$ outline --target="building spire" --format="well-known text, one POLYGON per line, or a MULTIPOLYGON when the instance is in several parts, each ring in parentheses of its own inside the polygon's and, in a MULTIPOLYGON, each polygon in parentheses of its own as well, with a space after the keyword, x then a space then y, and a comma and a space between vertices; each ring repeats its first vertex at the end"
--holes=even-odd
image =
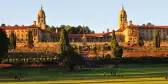
POLYGON ((41 3, 41 5, 41 11, 43 8, 41 3))
POLYGON ((124 10, 124 7, 122 3, 122 10, 124 10))

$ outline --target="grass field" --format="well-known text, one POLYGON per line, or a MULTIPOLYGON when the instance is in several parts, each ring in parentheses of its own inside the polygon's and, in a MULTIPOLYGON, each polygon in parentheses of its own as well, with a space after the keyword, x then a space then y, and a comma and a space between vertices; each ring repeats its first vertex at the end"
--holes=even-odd
POLYGON ((123 78, 120 76, 112 76, 111 77, 110 72, 114 70, 114 68, 104 67, 106 68, 99 68, 85 71, 75 72, 68 72, 66 68, 56 67, 45 67, 27 68, 0 68, 0 84, 5 84, 3 83, 12 84, 55 84, 98 84, 143 84, 168 84, 168 80, 165 79, 165 76, 168 76, 168 64, 142 65, 137 65, 133 64, 131 65, 120 65, 120 73, 123 77, 123 78), (15 81, 14 76, 19 74, 19 72, 25 73, 24 74, 24 78, 23 78, 20 80, 16 80, 15 81), (108 73, 106 74, 108 75, 104 76, 104 72, 108 73))

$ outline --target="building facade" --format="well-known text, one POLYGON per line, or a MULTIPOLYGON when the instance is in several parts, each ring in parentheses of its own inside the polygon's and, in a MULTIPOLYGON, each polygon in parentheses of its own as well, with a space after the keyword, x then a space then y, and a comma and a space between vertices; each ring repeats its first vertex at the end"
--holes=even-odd
MULTIPOLYGON (((60 36, 60 32, 56 28, 55 31, 50 31, 46 30, 46 16, 44 11, 42 7, 41 8, 38 12, 37 17, 37 19, 32 25, 28 26, 1 26, 1 28, 5 29, 6 32, 8 36, 8 38, 13 30, 16 35, 17 39, 17 47, 25 47, 27 42, 28 36, 28 31, 31 30, 32 32, 34 43, 35 46, 41 47, 50 45, 51 46, 56 46, 59 41, 60 36)), ((116 34, 117 40, 121 46, 130 46, 135 45, 138 43, 139 39, 139 34, 145 42, 149 44, 146 46, 151 46, 153 45, 152 42, 154 35, 154 31, 156 30, 160 32, 160 35, 161 41, 165 41, 165 43, 168 39, 167 37, 168 35, 168 26, 141 26, 133 24, 130 20, 128 25, 127 15, 126 10, 125 12, 124 8, 123 6, 119 14, 119 19, 118 23, 119 27, 117 31, 116 29, 116 34)), ((69 39, 71 43, 72 44, 85 45, 104 44, 106 43, 107 45, 110 41, 111 37, 111 33, 108 28, 107 31, 102 33, 88 34, 69 34, 69 39), (83 43, 84 42, 86 43, 83 43)))

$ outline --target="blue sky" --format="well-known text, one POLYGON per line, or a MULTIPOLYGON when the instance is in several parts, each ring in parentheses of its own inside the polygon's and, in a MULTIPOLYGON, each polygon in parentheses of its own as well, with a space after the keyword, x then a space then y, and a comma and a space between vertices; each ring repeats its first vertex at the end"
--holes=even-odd
POLYGON ((1 9, 0 18, 0 24, 4 23, 8 25, 13 25, 17 24, 20 25, 24 24, 25 25, 29 25, 33 24, 33 21, 36 20, 37 14, 41 6, 42 3, 43 7, 43 8, 46 14, 46 21, 48 25, 59 26, 62 24, 75 26, 80 25, 86 25, 90 27, 90 29, 96 31, 94 32, 99 32, 106 31, 106 27, 110 29, 110 31, 113 29, 118 29, 118 20, 119 12, 121 9, 121 5, 123 4, 126 11, 127 12, 128 20, 132 20, 134 24, 138 24, 140 25, 144 23, 150 22, 156 25, 168 25, 168 0, 1 0, 0 11, 1 9))

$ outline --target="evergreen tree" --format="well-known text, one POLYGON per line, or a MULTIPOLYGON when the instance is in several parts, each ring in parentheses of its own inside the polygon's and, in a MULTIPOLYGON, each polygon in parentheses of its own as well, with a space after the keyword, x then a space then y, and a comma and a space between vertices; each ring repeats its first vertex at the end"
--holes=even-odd
POLYGON ((16 47, 16 37, 14 33, 14 31, 12 31, 9 37, 10 43, 10 47, 9 45, 10 49, 15 49, 16 47))
POLYGON ((138 37, 139 41, 138 44, 139 46, 143 46, 144 44, 144 42, 141 36, 140 37, 140 33, 138 31, 139 36, 138 37))
POLYGON ((61 31, 60 42, 59 41, 60 50, 59 57, 59 61, 67 66, 68 66, 71 71, 74 70, 75 66, 81 65, 85 62, 83 56, 80 55, 76 53, 72 47, 70 46, 69 42, 68 35, 67 31, 63 28, 61 31))
POLYGON ((160 34, 158 30, 158 47, 160 47, 160 40, 161 42, 160 38, 160 34))
POLYGON ((59 42, 60 50, 60 52, 68 51, 72 49, 69 43, 69 40, 67 31, 63 28, 61 31, 61 34, 59 42))
POLYGON ((160 36, 159 31, 156 31, 155 29, 153 42, 154 43, 154 47, 159 48, 160 46, 160 36))
POLYGON ((116 38, 115 31, 113 29, 112 33, 111 42, 111 52, 113 57, 115 57, 116 51, 116 47, 118 47, 119 46, 117 41, 116 38))
POLYGON ((114 29, 112 32, 111 45, 111 52, 113 57, 122 57, 123 50, 122 47, 120 47, 118 43, 116 37, 114 29))
POLYGON ((157 34, 155 29, 154 34, 153 42, 155 48, 156 46, 157 48, 157 34))
POLYGON ((0 28, 0 60, 1 62, 4 57, 5 59, 5 55, 9 52, 8 51, 9 40, 6 33, 4 29, 0 28))
POLYGON ((33 40, 32 31, 30 30, 28 30, 28 42, 27 43, 29 48, 31 48, 35 45, 32 44, 34 43, 33 40))

